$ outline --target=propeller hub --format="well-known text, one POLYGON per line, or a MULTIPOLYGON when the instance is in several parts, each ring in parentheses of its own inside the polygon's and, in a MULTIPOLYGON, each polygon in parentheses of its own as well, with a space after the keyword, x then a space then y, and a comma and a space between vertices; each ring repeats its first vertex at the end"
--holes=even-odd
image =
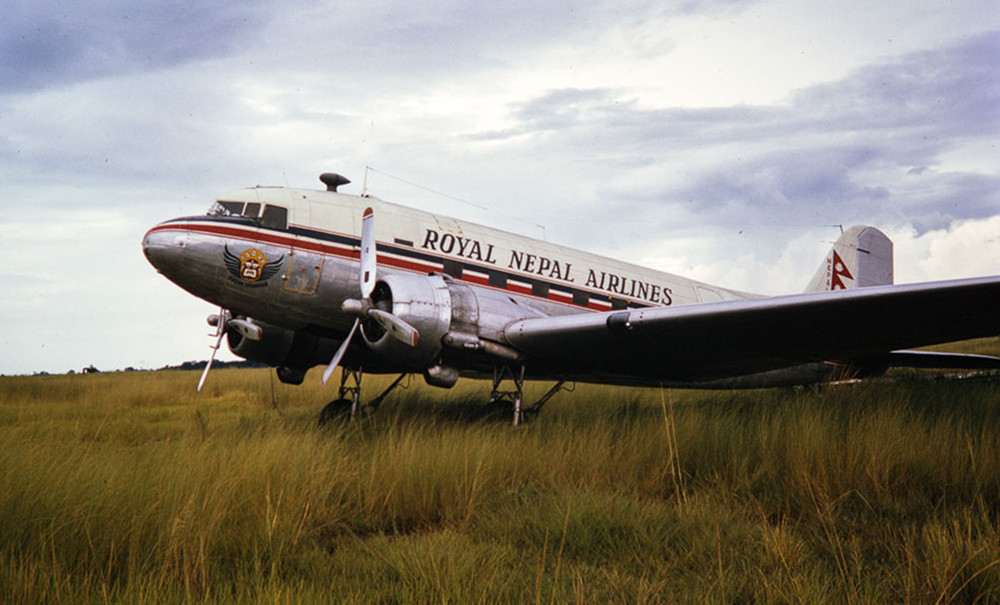
POLYGON ((369 300, 361 299, 345 299, 342 303, 341 308, 344 313, 362 318, 366 316, 372 304, 369 300))

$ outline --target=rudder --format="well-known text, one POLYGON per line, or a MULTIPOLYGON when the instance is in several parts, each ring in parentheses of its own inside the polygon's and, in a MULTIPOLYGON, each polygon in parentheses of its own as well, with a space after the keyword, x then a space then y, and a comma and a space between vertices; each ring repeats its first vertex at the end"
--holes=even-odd
POLYGON ((810 282, 805 292, 816 292, 893 284, 893 244, 885 234, 872 226, 858 225, 849 228, 838 238, 810 282))

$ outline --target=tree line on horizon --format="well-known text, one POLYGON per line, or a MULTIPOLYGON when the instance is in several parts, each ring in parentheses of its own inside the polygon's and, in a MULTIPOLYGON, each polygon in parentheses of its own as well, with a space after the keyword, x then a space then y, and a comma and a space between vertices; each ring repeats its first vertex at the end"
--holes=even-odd
MULTIPOLYGON (((176 365, 166 365, 155 369, 137 368, 130 366, 120 370, 110 370, 114 372, 179 371, 192 370, 203 370, 207 364, 207 359, 198 361, 186 361, 176 365)), ((213 362, 213 368, 221 369, 226 368, 260 368, 267 367, 266 364, 250 360, 228 361, 218 361, 213 362)), ((67 375, 103 373, 92 364, 79 370, 71 369, 64 373, 67 375)), ((35 371, 30 376, 47 376, 54 374, 46 371, 35 371)))

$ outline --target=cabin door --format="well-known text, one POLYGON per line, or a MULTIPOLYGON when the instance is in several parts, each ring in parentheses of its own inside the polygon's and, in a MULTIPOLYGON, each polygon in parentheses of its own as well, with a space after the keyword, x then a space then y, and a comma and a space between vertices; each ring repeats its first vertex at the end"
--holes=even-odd
MULTIPOLYGON (((318 289, 322 273, 323 262, 323 255, 304 248, 296 244, 292 249, 288 269, 284 277, 283 290, 290 292, 305 295, 315 295, 318 289)), ((303 200, 293 200, 295 223, 306 225, 310 224, 309 207, 308 203, 303 200)))
POLYGON ((306 295, 314 295, 318 289, 322 272, 323 257, 318 254, 299 248, 293 248, 289 264, 289 268, 285 276, 283 287, 285 291, 306 295))

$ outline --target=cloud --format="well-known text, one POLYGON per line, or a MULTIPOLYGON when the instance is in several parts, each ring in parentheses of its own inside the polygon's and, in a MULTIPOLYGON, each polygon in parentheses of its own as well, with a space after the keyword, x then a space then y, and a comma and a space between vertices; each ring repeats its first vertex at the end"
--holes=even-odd
POLYGON ((417 4, 393 0, 202 5, 185 2, 42 3, 9 6, 0 33, 0 186, 8 201, 0 233, 8 295, 0 303, 5 352, 0 371, 61 370, 91 363, 95 347, 104 354, 97 367, 175 362, 205 353, 203 318, 212 308, 156 276, 138 250, 143 231, 163 218, 204 212, 213 197, 228 189, 267 183, 320 188, 316 175, 328 169, 346 173, 359 193, 366 163, 373 165, 368 191, 383 198, 736 287, 767 292, 800 290, 843 224, 870 223, 890 231, 914 278, 943 275, 962 253, 953 240, 991 227, 1000 206, 997 136, 1000 107, 995 59, 1000 41, 996 13, 980 0, 964 0, 959 7, 775 3, 713 2, 464 3, 446 0, 417 4), (74 328, 52 322, 74 299, 74 328), (90 271, 65 271, 69 258, 90 271))
POLYGON ((644 110, 620 91, 603 89, 550 91, 511 109, 512 126, 503 131, 470 134, 475 141, 495 141, 529 137, 548 155, 590 157, 589 167, 578 176, 616 207, 669 208, 673 217, 682 212, 684 222, 698 221, 708 224, 786 223, 800 226, 872 221, 907 222, 921 231, 947 225, 950 220, 989 217, 1000 208, 1000 175, 995 171, 944 159, 954 150, 995 140, 1000 104, 1000 76, 993 64, 1000 35, 992 32, 951 48, 908 55, 896 61, 859 70, 843 80, 797 91, 784 104, 767 107, 741 106, 722 108, 644 110))
POLYGON ((919 273, 938 279, 945 279, 982 276, 997 272, 997 259, 1000 259, 1000 214, 983 220, 972 220, 956 221, 950 228, 931 231, 919 236, 921 254, 915 263, 919 273))
POLYGON ((43 0, 39 2, 16 2, 5 11, 4 23, 0 28, 0 94, 60 86, 89 79, 143 70, 154 70, 232 52, 262 22, 259 7, 249 3, 205 3, 188 0, 161 2, 154 0, 116 0, 98 3, 68 3, 43 0))

